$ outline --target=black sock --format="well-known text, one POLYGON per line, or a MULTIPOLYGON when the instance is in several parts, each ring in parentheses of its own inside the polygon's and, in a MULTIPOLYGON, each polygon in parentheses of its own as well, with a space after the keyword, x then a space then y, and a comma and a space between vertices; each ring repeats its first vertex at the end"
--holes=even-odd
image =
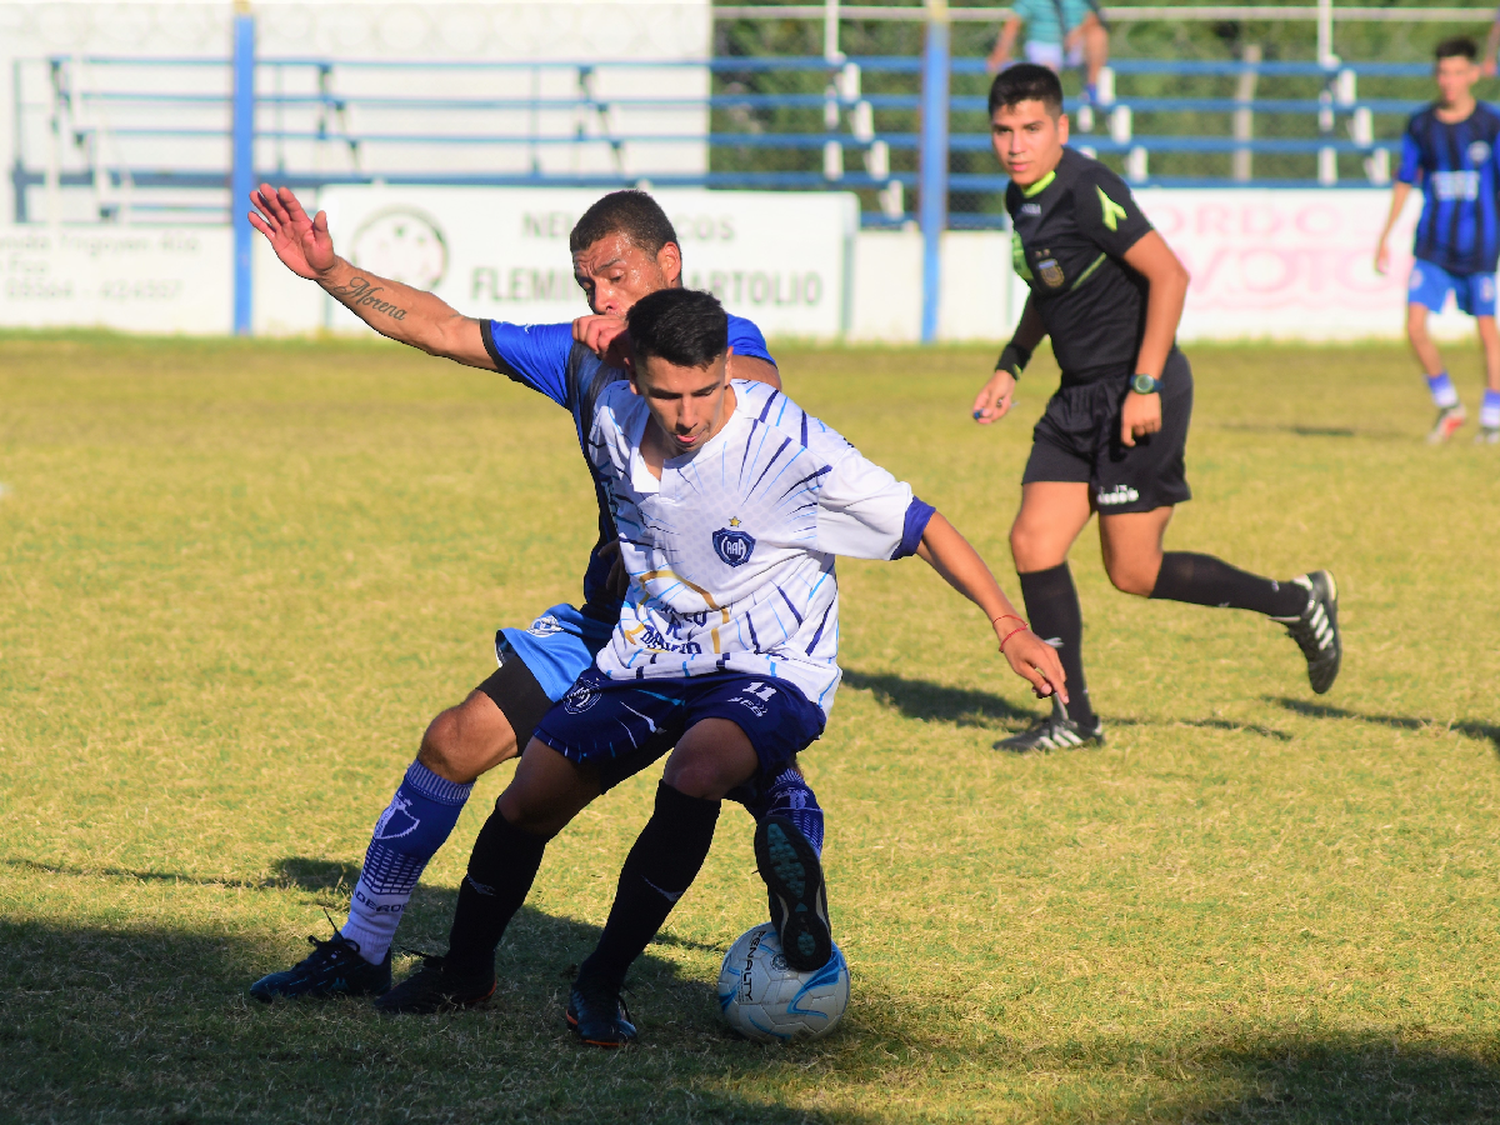
POLYGON ((510 824, 501 813, 498 804, 477 836, 461 888, 450 934, 446 965, 462 973, 493 973, 495 952, 507 925, 524 902, 541 863, 548 840, 522 831, 510 824))
POLYGON ((642 831, 623 866, 614 903, 597 947, 580 968, 580 977, 589 976, 619 988, 630 965, 642 953, 666 919, 678 899, 692 883, 708 854, 720 809, 720 801, 687 796, 664 782, 659 783, 653 815, 642 831))
POLYGON ((1242 571, 1212 556, 1183 552, 1163 553, 1161 569, 1150 597, 1213 607, 1245 609, 1275 617, 1294 617, 1302 613, 1308 604, 1309 594, 1305 588, 1289 582, 1282 583, 1242 571))
POLYGON ((1068 714, 1085 728, 1091 729, 1097 721, 1091 706, 1085 679, 1081 651, 1082 619, 1076 591, 1068 564, 1065 562, 1048 570, 1019 574, 1020 585, 1031 629, 1038 636, 1056 649, 1066 675, 1066 689, 1069 696, 1068 714))

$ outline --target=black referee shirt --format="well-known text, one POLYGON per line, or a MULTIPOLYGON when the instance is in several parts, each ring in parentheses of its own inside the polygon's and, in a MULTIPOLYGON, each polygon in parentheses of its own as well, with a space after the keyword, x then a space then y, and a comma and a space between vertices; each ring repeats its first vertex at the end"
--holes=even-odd
POLYGON ((1133 375, 1144 329, 1148 282, 1123 262, 1123 255, 1151 229, 1123 180, 1103 164, 1066 147, 1054 172, 1026 190, 1011 182, 1006 194, 1006 205, 1013 223, 1013 260, 1016 271, 1030 286, 1032 300, 1044 323, 1062 373, 1063 387, 1133 375))

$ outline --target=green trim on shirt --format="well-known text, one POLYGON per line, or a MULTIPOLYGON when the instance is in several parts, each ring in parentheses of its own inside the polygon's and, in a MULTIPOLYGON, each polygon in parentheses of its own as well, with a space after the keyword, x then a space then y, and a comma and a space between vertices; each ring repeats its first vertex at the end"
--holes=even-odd
POLYGON ((1041 179, 1028 187, 1022 188, 1023 196, 1027 198, 1031 198, 1039 194, 1047 188, 1056 179, 1056 170, 1054 169, 1041 179))

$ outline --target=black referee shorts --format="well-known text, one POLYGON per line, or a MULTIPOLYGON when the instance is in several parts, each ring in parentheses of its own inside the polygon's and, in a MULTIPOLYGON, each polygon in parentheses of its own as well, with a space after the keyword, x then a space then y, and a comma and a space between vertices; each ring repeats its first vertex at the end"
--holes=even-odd
POLYGON ((1147 511, 1188 501, 1192 494, 1185 478, 1184 451, 1192 410, 1193 392, 1191 370, 1186 357, 1174 347, 1162 373, 1162 431, 1138 439, 1134 448, 1120 442, 1121 410, 1126 395, 1132 393, 1126 380, 1109 380, 1059 388, 1033 430, 1033 446, 1023 477, 1023 484, 1038 482, 1088 483, 1091 504, 1101 515, 1147 511))

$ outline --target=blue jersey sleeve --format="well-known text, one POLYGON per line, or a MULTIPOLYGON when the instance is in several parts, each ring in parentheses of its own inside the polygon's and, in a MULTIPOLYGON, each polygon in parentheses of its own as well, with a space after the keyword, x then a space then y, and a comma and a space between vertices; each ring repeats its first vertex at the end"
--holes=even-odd
POLYGON ((537 325, 520 325, 486 320, 480 325, 484 344, 497 369, 511 379, 545 395, 561 406, 569 408, 569 389, 567 375, 567 363, 574 343, 571 324, 537 325))
POLYGON ((1421 148, 1414 134, 1414 121, 1403 135, 1400 164, 1396 176, 1398 182, 1414 185, 1421 169, 1421 148))
POLYGON ((728 343, 736 356, 759 359, 776 366, 775 360, 769 352, 763 335, 757 326, 749 320, 730 314, 728 318, 728 343))

